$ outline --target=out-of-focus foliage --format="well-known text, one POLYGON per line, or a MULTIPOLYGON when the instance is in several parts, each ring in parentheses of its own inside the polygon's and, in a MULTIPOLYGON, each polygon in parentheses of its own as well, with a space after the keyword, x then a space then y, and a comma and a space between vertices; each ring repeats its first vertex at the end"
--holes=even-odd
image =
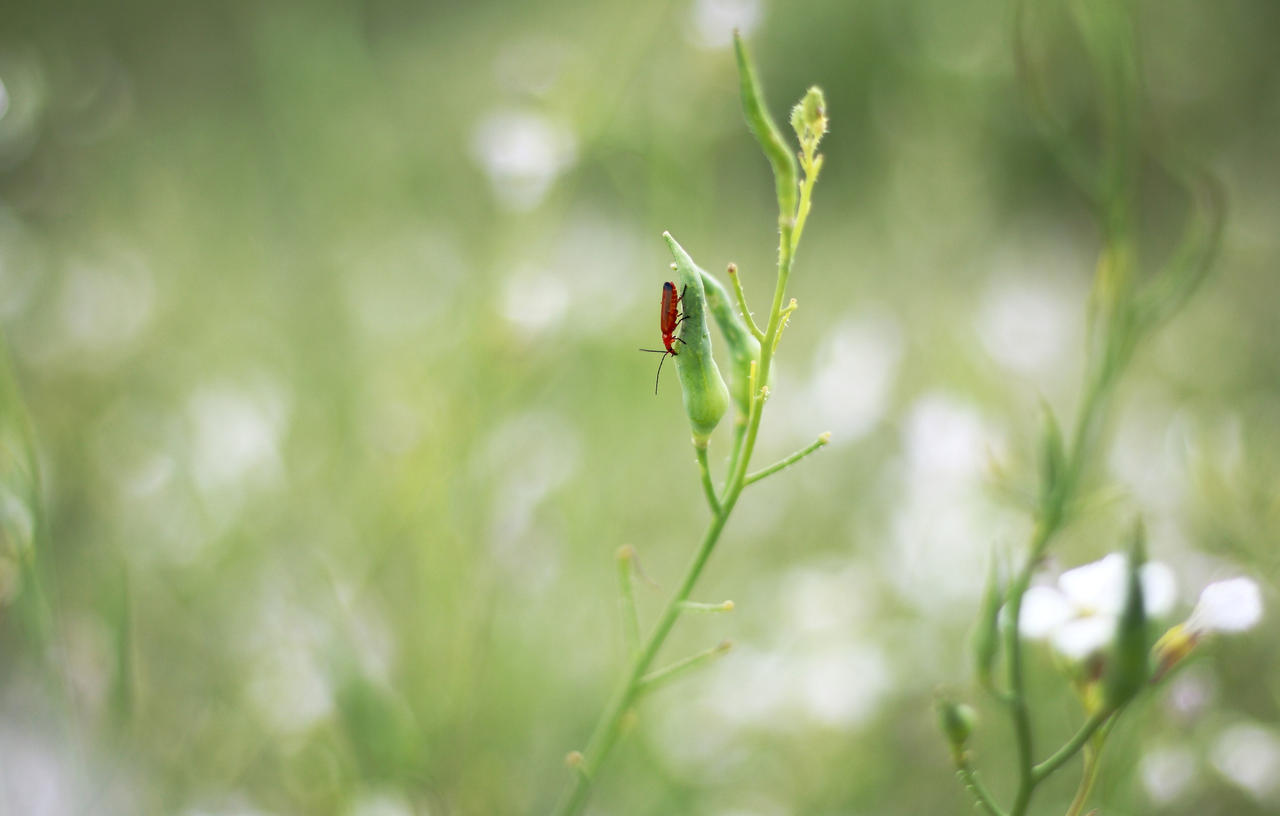
MULTIPOLYGON (((681 627, 672 655, 711 646, 728 628, 738 647, 711 670, 656 693, 598 785, 597 812, 634 814, 957 813, 969 810, 934 724, 933 689, 968 671, 967 632, 979 609, 990 547, 1024 540, 1027 514, 990 486, 991 461, 1034 502, 1039 399, 1068 416, 1082 364, 1084 303, 1099 245, 1086 206, 1033 127, 1015 80, 1007 5, 911 0, 800 4, 712 0, 666 4, 164 3, 11 2, 0 15, 0 310, 17 389, 4 394, 2 475, 41 473, 42 514, 4 482, 0 594, 0 813, 490 814, 545 811, 562 783, 564 752, 582 743, 624 655, 612 554, 633 545, 646 574, 669 590, 703 521, 694 465, 676 388, 652 397, 653 345, 669 227, 707 268, 736 261, 748 292, 763 303, 774 272, 774 189, 739 112, 729 28, 749 30, 769 93, 779 106, 820 82, 831 117, 826 163, 789 292, 799 299, 777 372, 759 460, 788 452, 829 427, 832 445, 740 507, 701 585, 706 599, 734 598, 734 613, 681 627), (28 574, 14 584, 11 529, 40 517, 28 574), (12 469, 27 422, 41 460, 12 469)), ((1149 553, 1179 572, 1182 614, 1208 580, 1243 573, 1261 580, 1270 611, 1259 629, 1214 647, 1139 706, 1111 738, 1097 797, 1117 813, 1274 813, 1280 798, 1280 648, 1274 611, 1280 579, 1280 333, 1280 192, 1280 8, 1267 0, 1145 2, 1137 4, 1148 127, 1142 137, 1207 165, 1223 182, 1230 212, 1214 277, 1133 362, 1089 509, 1054 549, 1065 569, 1113 550, 1137 511, 1147 520, 1149 553)), ((1050 12, 1033 39, 1058 114, 1085 132, 1092 89, 1071 27, 1050 12)), ((1188 202, 1155 165, 1142 175, 1142 256, 1156 262, 1171 250, 1188 202)), ((972 746, 1002 792, 1011 744, 990 711, 972 746)), ((1033 651, 1030 680, 1042 700, 1059 682, 1048 650, 1033 651)), ((1036 725, 1059 742, 1078 722, 1067 704, 1036 725)), ((1036 807, 1062 811, 1071 789, 1047 784, 1036 807)), ((638 585, 639 603, 650 619, 662 595, 638 585)))

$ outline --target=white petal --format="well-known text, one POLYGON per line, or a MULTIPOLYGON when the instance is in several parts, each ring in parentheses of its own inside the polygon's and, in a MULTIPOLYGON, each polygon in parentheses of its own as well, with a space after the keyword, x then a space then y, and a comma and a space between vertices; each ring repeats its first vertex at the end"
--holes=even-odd
POLYGON ((1081 660, 1106 647, 1113 638, 1115 627, 1115 618, 1108 616, 1089 616, 1069 621, 1054 632, 1051 642, 1055 650, 1064 656, 1074 660, 1081 660))
POLYGON ((1148 617, 1160 618, 1168 615, 1174 606, 1177 596, 1176 578, 1172 568, 1162 562, 1148 562, 1140 568, 1140 579, 1143 591, 1145 608, 1148 617))
POLYGON ((1213 583, 1205 587, 1187 625, 1191 630, 1202 633, 1215 632, 1238 632, 1248 630, 1260 620, 1263 610, 1260 590, 1256 582, 1249 578, 1241 577, 1213 583))
POLYGON ((1073 616, 1072 609, 1066 597, 1053 587, 1037 586, 1029 589, 1024 593, 1019 618, 1019 631, 1023 637, 1031 639, 1043 639, 1073 616))
POLYGON ((1127 559, 1121 553, 1112 553, 1099 560, 1067 571, 1059 577, 1059 586, 1074 608, 1085 613, 1097 612, 1111 615, 1118 614, 1123 607, 1126 582, 1127 559))

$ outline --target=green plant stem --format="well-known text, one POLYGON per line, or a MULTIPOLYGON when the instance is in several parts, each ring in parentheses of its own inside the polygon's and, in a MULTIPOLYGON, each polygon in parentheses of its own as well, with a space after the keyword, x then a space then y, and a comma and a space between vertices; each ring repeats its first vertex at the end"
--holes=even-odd
POLYGON ((811 207, 811 194, 818 175, 819 168, 815 163, 815 157, 814 148, 806 145, 802 161, 802 167, 804 171, 804 177, 801 182, 800 199, 796 215, 791 241, 792 253, 797 248, 811 207))
POLYGON ((736 265, 731 263, 727 268, 727 273, 731 281, 736 300, 744 321, 751 333, 758 342, 764 339, 764 333, 756 324, 746 301, 745 292, 739 277, 736 265))
MULTIPOLYGON (((719 512, 714 513, 709 526, 677 590, 666 605, 657 623, 614 692, 589 741, 576 774, 553 813, 557 816, 569 816, 580 813, 586 801, 593 778, 620 735, 623 719, 638 693, 645 675, 680 615, 717 543, 728 519, 744 487, 745 471, 751 457, 762 412, 757 404, 761 397, 753 395, 753 408, 742 443, 736 469, 731 473, 719 512)), ((762 350, 761 369, 766 373, 772 354, 762 350)), ((770 332, 777 332, 776 308, 771 314, 770 332)), ((780 291, 775 294, 775 304, 781 299, 780 291)))
POLYGON ((640 645, 640 629, 638 613, 634 592, 633 575, 634 551, 629 545, 619 549, 617 557, 617 567, 628 647, 628 656, 634 656, 640 645))
POLYGON ((1032 772, 1033 778, 1037 783, 1045 779, 1076 754, 1103 725, 1108 722, 1113 712, 1105 710, 1100 710, 1091 716, 1068 742, 1047 759, 1033 767, 1032 772))
MULTIPOLYGON (((585 804, 595 775, 620 735, 625 714, 635 700, 647 671, 679 618, 746 484, 746 471, 753 453, 762 415, 765 388, 753 385, 749 417, 733 464, 718 511, 714 512, 709 526, 677 590, 666 605, 657 623, 613 693, 594 731, 571 782, 553 812, 554 816, 569 816, 580 813, 585 804)), ((783 218, 780 228, 778 275, 768 324, 762 344, 761 357, 754 383, 767 383, 773 355, 774 341, 780 329, 783 303, 793 255, 792 227, 789 220, 783 218)))
POLYGON ((1065 522, 1070 505, 1078 488, 1104 406, 1117 370, 1105 364, 1096 367, 1078 409, 1064 472, 1059 483, 1055 486, 1049 503, 1043 508, 1034 528, 1025 563, 1011 585, 1006 603, 1009 611, 1009 622, 1005 634, 1007 655, 1008 687, 1007 701, 1013 721, 1019 760, 1019 782, 1010 816, 1024 816, 1036 787, 1046 774, 1037 776, 1034 763, 1034 738, 1025 689, 1021 640, 1019 628, 1022 599, 1029 586, 1033 574, 1052 538, 1065 522))
POLYGON ((967 758, 961 757, 957 763, 957 772, 963 783, 973 794, 978 805, 990 816, 1006 816, 1005 812, 997 803, 994 797, 977 776, 977 772, 972 767, 967 758))
POLYGON ((1068 130, 1053 113, 1047 99, 1045 88, 1032 64, 1027 38, 1026 27, 1027 10, 1030 0, 1018 0, 1014 3, 1012 39, 1016 74, 1031 111, 1033 123, 1055 158, 1063 169, 1082 191, 1090 203, 1096 205, 1100 198, 1099 183, 1087 162, 1073 145, 1068 130))
POLYGON ((1037 523, 1028 560, 1011 586, 1008 603, 1009 619, 1005 635, 1006 641, 1009 696, 1008 703, 1013 721, 1019 761, 1019 780, 1011 815, 1020 816, 1026 812, 1036 783, 1032 773, 1034 745, 1029 708, 1026 698, 1019 626, 1022 597, 1028 587, 1037 558, 1036 554, 1047 542, 1052 533, 1052 528, 1037 523))
POLYGON ((712 479, 709 466, 707 446, 695 444, 695 448, 699 467, 702 486, 709 506, 713 515, 717 515, 721 512, 721 508, 712 479))
POLYGON ((746 476, 744 484, 749 485, 761 480, 790 466, 829 443, 829 434, 822 434, 817 440, 806 447, 775 463, 761 470, 746 476))
POLYGON ((740 416, 735 420, 734 429, 734 437, 731 451, 726 470, 726 489, 727 485, 728 476, 735 472, 737 462, 741 455, 742 450, 742 446, 745 436, 747 425, 747 417, 740 416))
POLYGON ((714 515, 678 589, 667 603, 659 619, 612 695, 584 751, 576 774, 553 812, 557 816, 568 816, 580 813, 586 802, 592 780, 620 735, 624 716, 636 697, 644 676, 683 610, 682 603, 687 601, 724 528, 732 502, 726 501, 723 512, 714 515))
POLYGON ((643 694, 648 693, 710 660, 727 653, 732 647, 731 641, 726 640, 711 648, 690 656, 670 665, 646 674, 640 679, 637 694, 643 694))
MULTIPOLYGON (((801 200, 797 206, 795 160, 763 106, 757 82, 740 38, 735 37, 735 50, 740 69, 744 112, 774 171, 779 207, 779 251, 777 277, 767 327, 761 340, 760 359, 750 378, 749 409, 744 431, 737 432, 724 492, 707 530, 690 563, 679 586, 666 605, 655 626, 612 695, 577 765, 578 771, 552 814, 568 816, 582 812, 594 777, 620 734, 624 717, 635 700, 647 672, 680 615, 706 565, 747 482, 746 475, 758 435, 776 341, 785 317, 783 305, 796 245, 796 212, 807 211, 812 182, 801 188, 801 200)), ((705 461, 705 451, 700 454, 700 463, 705 461)))
POLYGON ((734 609, 734 605, 732 601, 726 601, 718 603, 711 603, 690 601, 686 601, 681 605, 685 611, 707 613, 720 613, 732 611, 734 609))
POLYGON ((1101 755, 1106 739, 1115 720, 1114 718, 1098 731, 1094 739, 1085 745, 1083 754, 1084 766, 1081 780, 1066 816, 1080 816, 1097 779, 1101 755))

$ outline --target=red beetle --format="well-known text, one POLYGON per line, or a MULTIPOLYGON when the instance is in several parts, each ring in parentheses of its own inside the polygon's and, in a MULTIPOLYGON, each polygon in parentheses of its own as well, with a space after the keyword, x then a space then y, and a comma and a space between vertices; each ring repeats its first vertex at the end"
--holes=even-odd
POLYGON ((687 289, 687 284, 679 296, 677 296, 675 282, 664 282, 660 318, 660 328, 665 350, 645 349, 639 351, 662 354, 655 382, 655 395, 657 395, 661 369, 666 356, 676 356, 677 352, 673 346, 676 341, 684 343, 683 339, 674 336, 674 332, 685 317, 679 315, 680 304, 687 289))

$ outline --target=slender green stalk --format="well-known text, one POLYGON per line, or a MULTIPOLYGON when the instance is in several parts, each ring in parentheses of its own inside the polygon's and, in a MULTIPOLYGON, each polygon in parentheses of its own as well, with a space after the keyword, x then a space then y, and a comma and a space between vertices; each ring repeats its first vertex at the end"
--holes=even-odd
MULTIPOLYGON (((1009 690, 994 693, 1008 704, 1017 749, 1018 783, 1009 816, 1026 816, 1036 787, 1083 750, 1084 772, 1068 816, 1080 815, 1096 778, 1101 747, 1124 707, 1114 701, 1092 714, 1067 742, 1038 764, 1034 761, 1034 738, 1024 679, 1022 644, 1019 629, 1022 602, 1033 575, 1055 535, 1069 521, 1104 420, 1109 399, 1139 340, 1180 306, 1205 276, 1219 240, 1223 205, 1215 183, 1207 177, 1200 184, 1186 183, 1195 207, 1178 250, 1154 280, 1138 286, 1134 202, 1138 170, 1140 77, 1131 10, 1127 0, 1078 0, 1070 5, 1100 92, 1101 147, 1096 163, 1074 146, 1068 131, 1053 116, 1042 85, 1032 67, 1024 29, 1029 0, 1016 0, 1014 18, 1015 61, 1035 119, 1052 151, 1088 196, 1102 231, 1102 247, 1090 303, 1085 382, 1069 444, 1065 452, 1051 415, 1043 461, 1043 489, 1025 559, 1003 599, 1007 623, 1003 636, 1009 690)), ((978 789, 970 785, 981 806, 988 807, 978 789)))
POLYGON ((781 310, 779 330, 773 341, 773 346, 775 350, 782 335, 790 322, 790 315, 798 308, 798 304, 795 298, 792 298, 787 307, 781 310))
MULTIPOLYGON (((1032 774, 1034 745, 1029 708, 1026 697, 1019 628, 1022 597, 1028 587, 1035 562, 1035 558, 1030 558, 1011 587, 1008 603, 1009 619, 1006 635, 1009 695, 1008 702, 1013 723, 1018 753, 1019 782, 1011 815, 1022 816, 1026 811, 1036 784, 1032 774)), ((1047 541, 1051 531, 1042 525, 1037 525, 1036 540, 1039 544, 1032 547, 1033 552, 1047 541)))
POLYGON ((702 486, 712 514, 718 515, 721 510, 720 505, 712 479, 709 466, 707 445, 695 445, 696 452, 702 486))
POLYGON ((1059 164, 1091 202, 1096 204, 1101 195, 1095 173, 1073 143, 1068 130, 1052 112, 1044 86, 1033 67, 1026 32, 1027 9, 1031 0, 1017 0, 1014 4, 1012 40, 1013 44, 1015 68, 1035 125, 1044 141, 1059 164))
POLYGON ((764 336, 763 332, 756 324, 747 304, 744 290, 738 274, 737 264, 730 263, 727 268, 727 273, 731 281, 738 307, 749 330, 757 341, 763 340, 764 336))
MULTIPOLYGON (((646 673, 681 613, 718 542, 725 525, 745 485, 745 471, 751 457, 759 427, 763 397, 758 391, 752 398, 752 409, 735 471, 731 472, 719 513, 715 513, 678 589, 666 605, 657 623, 614 692, 578 764, 579 770, 553 813, 560 816, 580 813, 589 794, 592 779, 620 735, 622 720, 638 694, 646 673)), ((769 328, 762 350, 760 370, 765 373, 752 381, 765 381, 772 356, 772 340, 777 331, 779 308, 785 284, 780 264, 779 283, 775 295, 769 328)), ((789 273, 789 250, 785 254, 789 273)))
MULTIPOLYGON (((1081 400, 1061 480, 1053 489, 1051 500, 1042 510, 1033 531, 1025 562, 1010 587, 1006 603, 1009 619, 1005 634, 1008 682, 1007 702, 1013 723, 1018 754, 1019 781, 1010 815, 1021 816, 1026 813, 1036 787, 1048 773, 1037 774, 1034 762, 1034 737, 1025 688, 1021 637, 1019 631, 1022 601, 1033 574, 1051 540, 1066 520, 1096 435, 1101 413, 1117 369, 1103 366, 1094 369, 1097 373, 1081 400)), ((1078 744, 1063 761, 1080 748, 1078 744)))
MULTIPOLYGON (((735 420, 734 427, 734 436, 731 449, 731 453, 726 468, 726 474, 732 474, 736 469, 736 464, 741 454, 747 426, 747 418, 744 416, 740 416, 735 420)), ((726 489, 727 487, 727 475, 726 477, 726 489)))
POLYGON ((725 654, 732 648, 732 641, 725 640, 713 647, 680 660, 675 663, 644 675, 639 682, 638 694, 648 693, 699 666, 715 658, 725 654))
POLYGON ((1100 729, 1092 740, 1083 747, 1084 766, 1081 780, 1066 816, 1080 816, 1083 812, 1089 796, 1096 782, 1100 766, 1101 754, 1114 719, 1100 729))
POLYGON ((682 604, 682 608, 686 611, 693 612, 714 613, 731 612, 735 607, 733 601, 728 600, 718 603, 709 603, 703 602, 687 601, 682 604))
POLYGON ((628 654, 634 656, 639 648, 641 639, 638 612, 634 592, 633 571, 635 554, 633 547, 625 546, 619 549, 616 561, 628 647, 628 654))
POLYGON ((1006 816, 1005 812, 998 804, 990 792, 981 781, 972 766, 966 758, 961 758, 958 766, 957 773, 965 786, 972 792, 977 803, 989 816, 1006 816))
POLYGON ((1044 761, 1034 766, 1032 770, 1033 778, 1038 782, 1046 778, 1062 765, 1073 757, 1104 724, 1108 722, 1113 712, 1105 710, 1100 710, 1092 715, 1082 726, 1071 739, 1056 752, 1044 761))
POLYGON ((781 460, 761 470, 745 477, 745 484, 749 485, 761 480, 790 466, 829 443, 830 437, 830 432, 825 432, 817 440, 804 448, 781 460))
MULTIPOLYGON (((717 499, 711 483, 705 445, 696 445, 703 486, 713 517, 680 583, 615 689, 583 753, 570 754, 577 772, 553 813, 557 816, 577 815, 584 806, 595 775, 620 735, 626 715, 641 692, 656 682, 703 662, 711 653, 697 655, 650 674, 650 667, 681 614, 691 608, 689 599, 748 481, 746 472, 752 458, 760 426, 777 339, 789 312, 782 308, 798 238, 795 228, 798 213, 808 213, 813 182, 821 163, 813 154, 817 139, 805 150, 812 170, 803 187, 797 184, 796 162, 765 107, 759 85, 741 40, 735 37, 735 50, 740 72, 743 109, 749 126, 759 141, 774 173, 779 209, 779 252, 776 284, 766 330, 757 338, 761 341, 760 359, 751 363, 748 374, 748 393, 745 422, 737 425, 723 494, 717 499)), ((736 275, 730 273, 746 321, 758 335, 736 275)))
POLYGON ((558 816, 580 813, 588 797, 592 780, 620 735, 623 718, 635 699, 644 676, 683 610, 682 604, 687 600, 720 537, 732 505, 726 501, 726 511, 715 515, 688 567, 680 586, 665 607, 656 625, 633 660, 611 697, 577 765, 578 771, 553 812, 558 816))

